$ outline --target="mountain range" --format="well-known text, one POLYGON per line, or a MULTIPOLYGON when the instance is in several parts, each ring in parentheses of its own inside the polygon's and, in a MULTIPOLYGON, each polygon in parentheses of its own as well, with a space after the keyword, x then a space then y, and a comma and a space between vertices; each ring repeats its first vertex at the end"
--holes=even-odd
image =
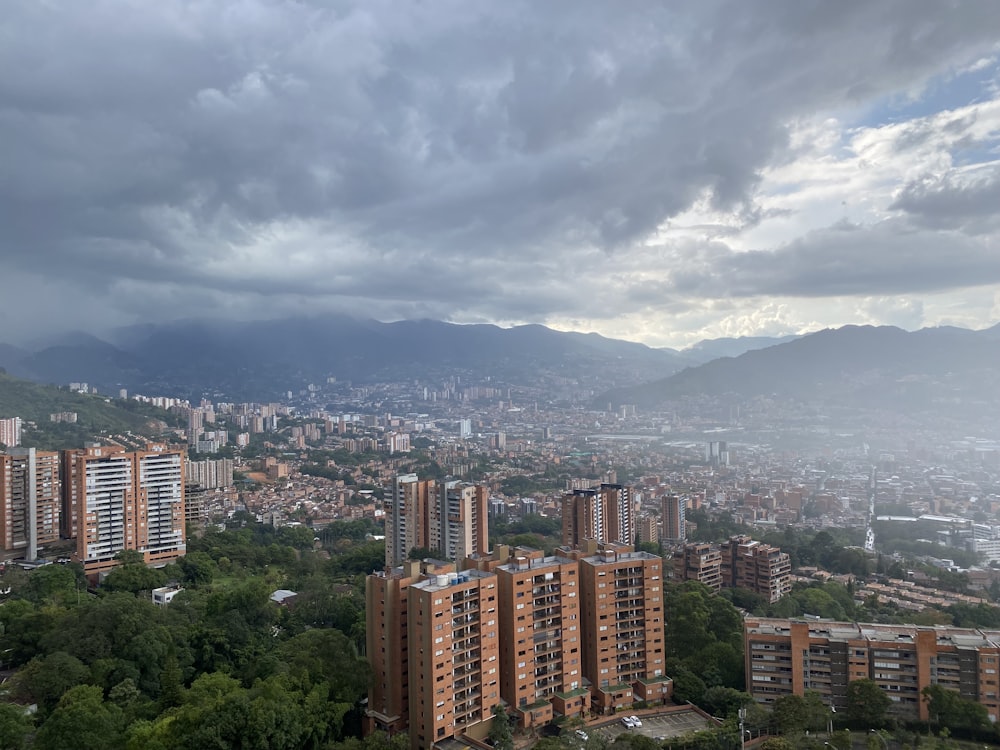
POLYGON ((85 333, 70 333, 32 347, 0 346, 0 366, 15 376, 47 383, 87 382, 107 394, 122 388, 154 395, 261 400, 331 378, 362 383, 459 377, 534 387, 571 385, 578 392, 595 394, 595 405, 635 404, 646 410, 692 396, 748 398, 765 395, 868 408, 914 409, 964 407, 992 410, 1000 398, 1000 325, 979 331, 945 327, 909 332, 893 327, 847 326, 794 337, 726 339, 702 342, 684 351, 651 348, 641 344, 531 325, 504 329, 493 325, 459 325, 427 320, 387 323, 343 317, 322 317, 250 322, 186 321, 120 329, 101 340, 85 333))
POLYGON ((642 385, 614 389, 597 397, 595 404, 634 404, 645 409, 656 409, 685 398, 704 397, 746 399, 763 396, 806 401, 830 406, 860 409, 884 409, 906 413, 928 412, 973 414, 979 417, 1000 418, 1000 324, 978 332, 954 327, 926 328, 911 333, 895 327, 850 326, 815 332, 790 341, 728 357, 719 358, 642 385))
POLYGON ((494 379, 514 385, 567 381, 597 392, 611 387, 641 383, 677 371, 696 361, 676 352, 590 334, 556 331, 536 324, 504 329, 493 325, 459 325, 427 320, 386 323, 342 317, 326 317, 247 322, 187 321, 119 329, 103 340, 84 333, 68 334, 31 349, 0 344, 0 365, 13 375, 32 380, 60 384, 84 381, 104 392, 116 393, 120 388, 152 394, 262 399, 332 378, 360 382, 414 380, 468 376, 494 379))

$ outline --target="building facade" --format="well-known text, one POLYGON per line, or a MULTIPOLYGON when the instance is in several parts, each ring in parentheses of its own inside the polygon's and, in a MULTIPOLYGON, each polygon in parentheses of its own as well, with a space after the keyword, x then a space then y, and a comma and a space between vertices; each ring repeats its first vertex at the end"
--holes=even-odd
POLYGON ((60 506, 61 500, 60 459, 57 452, 39 451, 35 449, 11 448, 8 453, 0 456, 0 545, 5 558, 21 556, 28 560, 37 560, 39 549, 59 539, 60 506))
POLYGON ((514 708, 522 726, 541 726, 551 721, 555 713, 567 716, 580 716, 586 707, 585 692, 580 690, 583 684, 583 638, 580 617, 578 562, 564 557, 545 557, 541 551, 518 550, 508 561, 493 568, 498 580, 500 637, 501 696, 508 705, 514 708))
POLYGON ((489 493, 487 487, 454 481, 421 480, 416 474, 404 474, 394 478, 391 494, 385 503, 386 533, 386 566, 390 568, 402 565, 413 548, 422 548, 434 550, 445 559, 456 561, 488 550, 489 493))
POLYGON ((1000 631, 942 627, 835 622, 827 620, 792 620, 749 618, 744 621, 745 663, 747 690, 759 703, 770 704, 783 695, 803 695, 806 690, 817 691, 827 704, 839 710, 846 709, 847 685, 853 679, 872 679, 892 701, 892 710, 900 719, 925 721, 929 719, 927 702, 921 699, 921 690, 930 685, 940 685, 984 706, 993 722, 1000 717, 998 670, 1000 666, 1000 631))
POLYGON ((579 559, 582 598, 581 613, 584 636, 584 672, 590 683, 592 706, 598 712, 608 712, 629 706, 636 700, 655 702, 669 696, 673 686, 665 674, 662 558, 645 552, 636 552, 624 545, 604 544, 593 550, 574 551, 570 554, 579 559))
POLYGON ((684 543, 686 537, 686 523, 685 519, 687 504, 687 499, 673 494, 663 496, 662 503, 663 535, 664 541, 676 544, 684 543))
POLYGON ((719 546, 723 561, 723 586, 743 588, 753 591, 767 598, 769 602, 775 602, 791 591, 791 563, 789 555, 778 548, 752 540, 749 536, 742 535, 733 537, 719 546))
POLYGON ((497 580, 494 574, 476 570, 428 576, 408 587, 409 733, 412 750, 427 750, 433 743, 461 734, 469 727, 481 725, 491 719, 494 706, 500 702, 497 580))
POLYGON ((562 496, 562 544, 573 548, 588 539, 601 543, 608 542, 630 545, 634 544, 636 532, 631 488, 618 484, 603 483, 599 487, 573 490, 562 496))
POLYGON ((151 444, 145 451, 127 452, 119 446, 94 447, 68 453, 65 459, 71 466, 68 472, 72 486, 63 491, 76 505, 69 510, 76 521, 77 560, 82 563, 87 574, 94 575, 108 571, 117 564, 115 556, 123 550, 139 551, 147 564, 164 565, 185 554, 184 451, 151 444))
POLYGON ((773 603, 791 591, 791 563, 789 555, 778 548, 752 540, 747 536, 735 536, 720 545, 705 543, 689 544, 674 554, 674 576, 683 580, 698 580, 716 591, 722 588, 739 587, 755 592, 773 603))

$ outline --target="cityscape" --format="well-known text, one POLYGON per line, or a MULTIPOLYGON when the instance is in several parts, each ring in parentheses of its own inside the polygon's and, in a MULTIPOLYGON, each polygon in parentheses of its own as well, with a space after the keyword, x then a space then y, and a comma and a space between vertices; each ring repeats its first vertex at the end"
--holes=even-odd
POLYGON ((1000 2, 978 0, 606 2, 387 2, 383 0, 101 0, 91 3, 12 1, 0 4, 0 691, 0 750, 976 750, 1000 746, 1000 2))

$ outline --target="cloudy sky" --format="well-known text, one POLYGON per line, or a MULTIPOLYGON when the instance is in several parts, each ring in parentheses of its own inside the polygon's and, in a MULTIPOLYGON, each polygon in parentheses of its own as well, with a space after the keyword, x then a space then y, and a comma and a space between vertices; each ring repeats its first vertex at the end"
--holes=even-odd
POLYGON ((9 0, 0 5, 0 319, 8 341, 71 327, 97 332, 131 323, 209 316, 248 319, 337 311, 385 320, 426 317, 457 322, 536 323, 675 347, 718 336, 782 334, 850 323, 984 327, 1000 320, 1000 6, 993 0, 761 0, 635 1, 303 0, 9 0))

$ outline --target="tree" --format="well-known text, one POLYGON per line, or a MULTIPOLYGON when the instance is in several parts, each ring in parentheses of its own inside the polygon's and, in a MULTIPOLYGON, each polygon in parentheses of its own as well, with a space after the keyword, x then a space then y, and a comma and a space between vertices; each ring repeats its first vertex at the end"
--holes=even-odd
POLYGON ((10 703, 0 702, 0 750, 21 750, 25 746, 27 735, 32 729, 32 720, 22 707, 10 703))
POLYGON ((135 594, 163 586, 166 582, 166 574, 161 570, 148 567, 143 562, 135 563, 130 562, 116 567, 108 573, 102 585, 107 591, 117 591, 135 594))
POLYGON ((88 685, 79 685, 66 692, 55 709, 38 731, 33 748, 37 750, 64 750, 69 747, 78 750, 102 750, 122 746, 124 737, 123 715, 119 707, 103 700, 103 692, 99 687, 88 685))
POLYGON ((760 750, 796 750, 794 745, 784 738, 780 737, 768 737, 760 746, 760 750))
POLYGON ((772 720, 776 728, 783 734, 793 734, 803 732, 807 727, 808 719, 805 699, 801 696, 794 694, 788 694, 777 697, 772 706, 772 720))
POLYGON ((493 708, 493 716, 488 736, 495 750, 513 750, 514 746, 513 737, 509 720, 503 705, 498 703, 493 708))
POLYGON ((921 693, 927 702, 932 723, 953 730, 957 729, 975 733, 984 732, 991 724, 986 708, 977 702, 962 697, 958 692, 947 689, 937 684, 925 686, 921 693))
POLYGON ((888 695, 871 679, 857 679, 849 682, 847 688, 847 720, 853 727, 865 729, 882 728, 886 722, 886 714, 892 702, 888 695))
POLYGON ((727 687, 713 686, 704 690, 700 706, 714 716, 725 718, 736 715, 737 711, 752 702, 753 698, 747 693, 727 687))
POLYGON ((80 660, 63 651, 57 651, 44 657, 36 657, 20 672, 16 675, 15 694, 24 699, 31 700, 37 703, 42 714, 47 715, 53 709, 68 690, 88 680, 91 672, 80 660))

